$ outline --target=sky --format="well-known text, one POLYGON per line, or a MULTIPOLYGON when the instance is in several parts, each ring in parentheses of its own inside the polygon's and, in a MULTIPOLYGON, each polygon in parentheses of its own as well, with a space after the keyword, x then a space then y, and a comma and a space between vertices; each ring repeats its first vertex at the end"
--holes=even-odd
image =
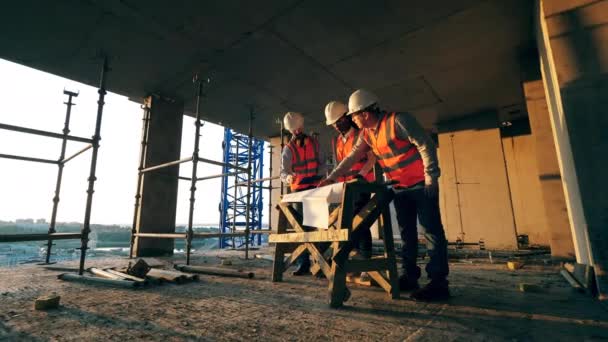
MULTIPOLYGON (((0 59, 0 123, 62 133, 65 117, 67 96, 62 93, 64 89, 80 93, 74 98, 70 124, 70 135, 89 138, 94 134, 98 95, 96 88, 70 80, 0 59)), ((123 96, 107 92, 103 115, 91 222, 98 224, 132 224, 141 137, 142 110, 138 104, 123 96)), ((44 164, 0 158, 0 220, 11 221, 22 218, 50 219, 58 166, 51 164, 44 164)), ((83 222, 91 154, 91 150, 66 163, 64 169, 57 220, 61 222, 83 222)), ((0 129, 0 153, 34 157, 46 159, 58 159, 61 149, 61 140, 0 129)), ((198 182, 194 223, 219 223, 218 205, 221 193, 221 178, 198 182)), ((223 127, 206 122, 202 130, 201 157, 221 161, 222 153, 223 127)), ((179 181, 176 223, 181 224, 187 222, 189 205, 189 181, 179 181)), ((193 147, 194 119, 186 115, 183 128, 181 158, 191 156, 193 147)), ((221 173, 221 167, 205 164, 199 167, 199 177, 221 173)), ((78 142, 68 142, 66 157, 72 154, 86 145, 78 142)), ((180 165, 180 175, 190 177, 191 162, 180 165)), ((107 87, 111 88, 111 74, 109 74, 107 87)))

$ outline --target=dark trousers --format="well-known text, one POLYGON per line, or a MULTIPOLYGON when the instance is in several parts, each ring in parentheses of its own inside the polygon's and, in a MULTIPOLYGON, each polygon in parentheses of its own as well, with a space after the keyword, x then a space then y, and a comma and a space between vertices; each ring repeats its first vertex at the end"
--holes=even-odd
MULTIPOLYGON (((369 253, 371 256, 372 244, 372 237, 370 229, 364 229, 356 232, 353 237, 354 243, 356 249, 363 254, 369 253)), ((363 193, 365 194, 361 194, 354 204, 354 210, 357 214, 369 201, 372 195, 368 193, 363 193)))
POLYGON ((403 259, 403 268, 408 278, 414 280, 420 278, 420 270, 416 264, 418 248, 417 218, 425 229, 424 235, 427 242, 427 250, 430 260, 426 266, 426 270, 428 277, 432 280, 444 280, 447 276, 449 272, 447 257, 447 242, 441 220, 439 208, 439 200, 438 196, 428 196, 425 192, 423 186, 416 189, 408 190, 397 193, 394 200, 398 223, 403 244, 401 255, 403 259))

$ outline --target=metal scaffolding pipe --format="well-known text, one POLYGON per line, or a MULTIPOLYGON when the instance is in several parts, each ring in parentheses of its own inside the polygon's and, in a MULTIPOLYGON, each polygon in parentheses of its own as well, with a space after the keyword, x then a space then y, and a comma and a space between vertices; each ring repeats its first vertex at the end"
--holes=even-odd
POLYGON ((60 159, 59 162, 61 164, 65 164, 81 154, 87 151, 92 148, 92 145, 90 144, 88 145, 79 151, 75 153, 69 157, 64 159, 60 159))
POLYGON ((254 119, 253 107, 250 111, 249 119, 248 142, 248 166, 247 183, 246 210, 246 215, 245 238, 245 259, 248 260, 249 248, 250 216, 251 210, 251 189, 252 167, 252 151, 253 129, 253 117, 254 119))
MULTIPOLYGON (((49 137, 60 139, 64 139, 64 135, 64 134, 57 133, 40 130, 23 127, 13 125, 3 124, 0 123, 0 129, 2 129, 14 131, 31 134, 49 137)), ((92 143, 93 139, 79 137, 67 135, 65 139, 85 143, 92 143)))
POLYGON ((145 238, 152 238, 171 239, 177 239, 184 238, 188 237, 186 233, 136 233, 132 235, 136 236, 134 237, 145 238))
POLYGON ((10 159, 26 161, 43 163, 52 164, 59 164, 59 162, 55 160, 44 159, 38 158, 28 157, 15 155, 5 154, 0 154, 0 158, 10 159))
POLYGON ((235 175, 240 173, 242 172, 233 172, 229 173, 225 173, 213 175, 201 177, 197 178, 197 181, 199 181, 211 179, 218 178, 226 176, 230 176, 235 175))
POLYGON ((133 251, 137 229, 138 216, 141 204, 141 196, 143 181, 143 175, 142 171, 144 168, 147 151, 149 127, 150 123, 150 102, 143 104, 142 108, 144 111, 142 121, 142 129, 140 147, 140 155, 138 167, 138 176, 137 180, 134 210, 130 242, 130 249, 129 258, 133 258, 133 251))
MULTIPOLYGON (((252 180, 251 180, 250 184, 256 183, 268 181, 281 178, 279 177, 281 176, 270 176, 272 177, 268 177, 252 180)), ((240 182, 235 185, 239 186, 247 186, 248 184, 248 182, 240 182)))
POLYGON ((81 239, 81 233, 53 233, 51 234, 45 233, 43 234, 18 234, 4 235, 0 235, 0 242, 16 242, 35 241, 54 240, 58 240, 81 239))
POLYGON ((198 160, 206 163, 221 166, 228 166, 237 170, 244 172, 248 172, 249 171, 245 168, 242 168, 235 165, 232 165, 228 163, 225 163, 207 159, 205 158, 199 158, 198 160))
POLYGON ((92 141, 93 148, 90 169, 90 174, 88 180, 88 184, 86 205, 84 222, 82 230, 81 245, 81 252, 79 270, 79 275, 84 274, 84 266, 86 255, 86 251, 88 248, 88 236, 90 232, 90 220, 92 209, 92 204, 94 189, 94 185, 96 178, 96 168, 100 137, 101 124, 103 112, 104 100, 106 93, 106 74, 109 70, 107 57, 104 57, 101 69, 100 81, 98 93, 99 95, 95 131, 92 141))
MULTIPOLYGON (((269 190, 268 207, 268 225, 272 230, 272 188, 273 190, 272 183, 272 179, 269 184, 270 184, 268 190, 269 190)), ((273 151, 274 147, 273 145, 269 145, 269 170, 270 178, 272 178, 273 170, 273 151)))
POLYGON ((197 178, 197 173, 198 163, 201 159, 199 155, 200 129, 202 125, 201 120, 201 102, 203 87, 203 82, 199 79, 198 75, 195 75, 194 82, 197 88, 196 97, 196 105, 195 128, 194 146, 193 153, 191 158, 193 163, 192 166, 192 171, 190 193, 190 201, 188 223, 188 228, 186 238, 186 264, 190 265, 190 259, 193 231, 193 217, 194 213, 195 197, 197 178))
POLYGON ((186 158, 161 164, 142 169, 139 173, 145 173, 151 171, 177 165, 183 163, 191 161, 193 161, 193 157, 188 157, 186 158))
MULTIPOLYGON (((64 94, 68 95, 68 100, 66 103, 66 112, 63 131, 63 136, 62 143, 58 165, 58 169, 56 181, 55 195, 53 198, 53 205, 50 223, 48 233, 50 234, 55 233, 56 219, 59 200, 60 202, 60 193, 63 171, 65 163, 64 159, 67 146, 67 140, 66 138, 70 131, 69 126, 71 115, 71 109, 73 105, 72 98, 79 95, 78 94, 64 90, 64 94)), ((52 246, 52 240, 48 240, 45 261, 48 265, 50 261, 52 246)))
POLYGON ((179 176, 178 179, 180 180, 184 180, 191 181, 191 179, 192 178, 188 177, 179 176))

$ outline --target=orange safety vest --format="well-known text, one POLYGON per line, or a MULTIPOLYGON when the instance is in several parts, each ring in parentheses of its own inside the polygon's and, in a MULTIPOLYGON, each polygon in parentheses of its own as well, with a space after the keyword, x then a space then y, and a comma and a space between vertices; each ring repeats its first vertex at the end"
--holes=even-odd
MULTIPOLYGON (((361 132, 360 130, 354 130, 353 134, 348 134, 345 142, 339 134, 334 141, 334 149, 336 157, 336 162, 339 163, 350 154, 361 132)), ((347 174, 338 178, 338 181, 343 182, 351 180, 357 177, 356 176, 366 164, 368 160, 367 156, 365 156, 355 164, 347 174)), ((372 169, 363 177, 369 182, 375 182, 375 177, 372 169)))
POLYGON ((294 138, 287 145, 291 152, 292 157, 292 170, 294 174, 294 179, 290 187, 292 192, 306 189, 317 186, 320 180, 318 176, 319 164, 319 143, 315 138, 307 136, 304 139, 304 146, 300 147, 294 138))
POLYGON ((416 147, 407 139, 404 140, 397 137, 395 127, 395 112, 384 116, 381 120, 375 133, 372 133, 370 129, 364 129, 365 139, 371 147, 385 175, 388 179, 397 181, 396 188, 410 187, 425 180, 424 171, 424 166, 420 155, 416 147))

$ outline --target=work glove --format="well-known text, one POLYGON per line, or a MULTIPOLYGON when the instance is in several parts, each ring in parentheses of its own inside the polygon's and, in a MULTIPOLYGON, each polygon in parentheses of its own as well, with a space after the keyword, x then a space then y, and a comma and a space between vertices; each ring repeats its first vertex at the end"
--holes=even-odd
POLYGON ((290 174, 291 175, 289 175, 285 178, 285 182, 287 185, 291 185, 293 183, 294 177, 294 176, 290 174))

